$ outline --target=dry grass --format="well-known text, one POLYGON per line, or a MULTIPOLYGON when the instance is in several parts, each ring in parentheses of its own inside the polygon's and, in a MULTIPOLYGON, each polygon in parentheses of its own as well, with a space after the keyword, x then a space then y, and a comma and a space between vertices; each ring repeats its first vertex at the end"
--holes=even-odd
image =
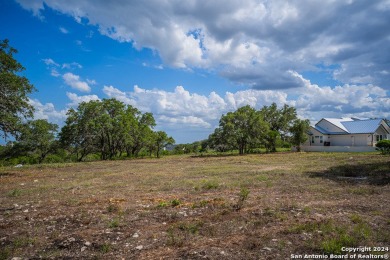
POLYGON ((40 258, 91 258, 104 259, 116 257, 146 259, 221 259, 290 259, 290 254, 339 253, 341 246, 390 246, 390 158, 376 154, 320 153, 278 153, 259 155, 215 157, 176 156, 159 159, 148 159, 55 165, 29 166, 21 168, 4 168, 0 170, 0 260, 15 257, 40 258))

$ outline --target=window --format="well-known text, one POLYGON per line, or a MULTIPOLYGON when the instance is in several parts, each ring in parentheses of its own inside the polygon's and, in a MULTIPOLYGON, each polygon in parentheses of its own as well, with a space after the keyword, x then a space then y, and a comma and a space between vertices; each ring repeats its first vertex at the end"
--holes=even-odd
POLYGON ((323 143, 323 136, 318 137, 320 138, 320 143, 323 143))
POLYGON ((376 135, 376 141, 378 142, 382 140, 383 140, 383 135, 376 135))
POLYGON ((314 143, 315 139, 314 140, 314 136, 311 136, 311 143, 314 143))

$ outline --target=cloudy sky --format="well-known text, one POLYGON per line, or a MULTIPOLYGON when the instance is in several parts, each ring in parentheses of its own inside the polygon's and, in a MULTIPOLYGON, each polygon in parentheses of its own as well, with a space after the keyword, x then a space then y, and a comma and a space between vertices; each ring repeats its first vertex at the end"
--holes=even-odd
POLYGON ((45 118, 62 125, 68 108, 75 107, 81 102, 95 99, 114 98, 136 107, 144 112, 152 112, 158 124, 157 129, 166 131, 176 139, 177 143, 190 142, 206 138, 215 128, 221 115, 247 104, 257 108, 274 103, 280 105, 287 104, 296 108, 300 117, 309 119, 313 122, 324 117, 390 117, 390 1, 326 0, 317 1, 309 0, 292 1, 278 0, 186 0, 114 0, 110 1, 102 0, 12 0, 0 2, 0 39, 8 38, 12 46, 20 51, 15 57, 27 68, 24 73, 39 91, 31 96, 31 102, 36 109, 35 118, 45 118))

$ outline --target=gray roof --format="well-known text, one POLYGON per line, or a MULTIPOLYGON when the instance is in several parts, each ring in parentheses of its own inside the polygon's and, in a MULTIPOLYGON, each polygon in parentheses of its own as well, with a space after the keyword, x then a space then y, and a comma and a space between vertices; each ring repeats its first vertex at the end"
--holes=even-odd
POLYGON ((370 119, 362 120, 354 118, 347 118, 337 119, 325 118, 323 119, 335 125, 341 129, 345 131, 346 132, 331 132, 317 125, 316 124, 313 128, 320 132, 324 134, 356 134, 375 133, 378 128, 381 124, 383 119, 370 119))
POLYGON ((373 133, 377 130, 381 123, 382 119, 371 119, 367 120, 362 120, 350 121, 342 122, 342 123, 349 133, 353 134, 366 133, 373 133))

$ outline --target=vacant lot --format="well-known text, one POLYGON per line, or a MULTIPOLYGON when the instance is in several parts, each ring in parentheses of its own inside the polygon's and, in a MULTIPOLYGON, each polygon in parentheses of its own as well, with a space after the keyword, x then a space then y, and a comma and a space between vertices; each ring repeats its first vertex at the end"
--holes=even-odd
POLYGON ((204 157, 176 156, 159 159, 146 159, 53 165, 30 166, 0 169, 0 260, 15 257, 30 258, 133 259, 289 259, 291 254, 322 254, 341 253, 341 246, 390 246, 390 158, 374 153, 369 154, 327 153, 278 153, 261 155, 204 157))

